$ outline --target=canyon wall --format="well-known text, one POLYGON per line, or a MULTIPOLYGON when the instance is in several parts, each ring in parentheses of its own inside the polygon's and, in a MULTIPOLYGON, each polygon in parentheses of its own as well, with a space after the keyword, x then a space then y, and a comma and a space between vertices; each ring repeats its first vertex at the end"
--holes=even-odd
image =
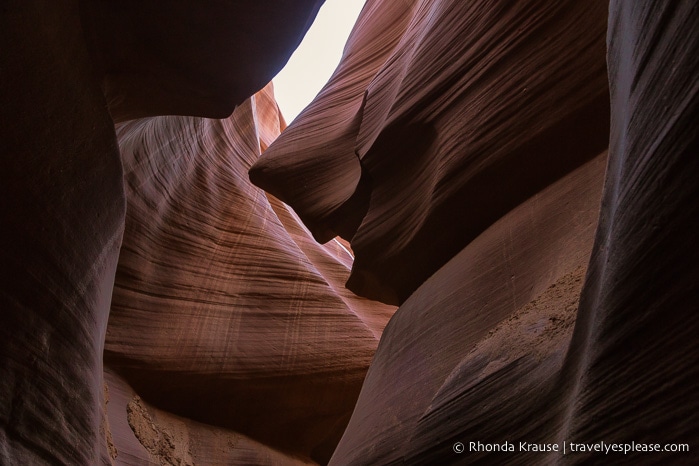
POLYGON ((699 217, 699 61, 699 9, 693 1, 368 0, 349 39, 337 71, 317 97, 287 129, 267 83, 297 45, 323 1, 179 2, 166 10, 136 2, 10 1, 0 10, 0 68, 2 164, 0 178, 0 464, 506 464, 595 463, 609 459, 598 454, 456 452, 455 443, 553 442, 686 443, 691 452, 614 455, 615 464, 689 464, 698 440, 697 361, 699 250, 694 245, 699 217))
POLYGON ((179 2, 177 7, 147 13, 142 2, 4 1, 0 13, 0 69, 2 164, 0 168, 0 208, 2 248, 0 262, 0 464, 96 464, 100 461, 101 421, 104 408, 102 354, 127 206, 122 164, 113 121, 140 116, 173 113, 224 117, 267 83, 294 50, 323 1, 281 2, 218 2, 208 10, 200 8, 199 2, 179 2), (261 35, 256 26, 246 27, 246 10, 273 30, 261 35), (237 54, 221 55, 218 47, 235 48, 237 54))
MULTIPOLYGON (((245 174, 264 148, 277 136, 284 125, 270 85, 239 106, 229 119, 217 120, 189 117, 157 117, 130 121, 116 126, 123 164, 127 205, 126 226, 120 254, 105 345, 105 366, 116 372, 143 400, 163 410, 257 443, 257 457, 241 456, 236 446, 226 458, 191 453, 194 463, 228 462, 280 465, 282 454, 265 459, 269 452, 285 451, 291 464, 301 459, 323 463, 327 462, 348 421, 380 335, 394 308, 360 298, 343 288, 352 262, 351 253, 335 240, 319 246, 288 207, 251 184, 245 174)), ((182 421, 191 431, 193 423, 182 421)))
MULTIPOLYGON (((697 383, 699 379, 697 335, 699 331, 699 249, 695 246, 699 217, 699 64, 696 57, 699 52, 699 8, 695 2, 627 2, 612 0, 607 34, 611 108, 610 159, 607 169, 602 206, 588 276, 581 297, 579 316, 566 364, 565 376, 575 383, 568 395, 564 434, 572 439, 607 438, 626 443, 686 443, 690 449, 686 454, 663 453, 653 457, 642 453, 623 458, 626 464, 650 463, 691 464, 696 458, 695 445, 699 444, 697 383)), ((577 464, 595 459, 591 454, 570 459, 577 464)))
POLYGON ((93 79, 90 58, 85 46, 77 2, 4 1, 0 27, 0 71, 2 155, 0 173, 0 233, 3 246, 0 250, 0 454, 1 464, 93 464, 97 462, 102 391, 102 351, 125 214, 125 198, 122 181, 122 170, 113 124, 98 82, 93 79))
POLYGON ((293 206, 321 242, 337 234, 351 240, 356 256, 348 287, 359 294, 396 304, 405 301, 425 280, 498 219, 531 196, 605 150, 608 138, 608 96, 605 65, 606 2, 548 2, 368 1, 348 41, 342 63, 318 97, 251 169, 251 180, 293 206))
MULTIPOLYGON (((250 170, 251 180, 293 206, 320 242, 339 234, 350 240, 356 257, 347 287, 362 295, 400 305, 384 332, 349 425, 330 464, 493 464, 583 463, 599 461, 598 452, 564 456, 557 452, 504 454, 452 450, 456 442, 510 443, 614 442, 677 443, 696 441, 696 341, 697 256, 691 242, 697 223, 697 143, 697 49, 697 7, 689 2, 462 2, 451 0, 367 3, 348 42, 342 62, 328 84, 250 170)), ((691 454, 639 453, 622 457, 625 462, 686 462, 691 454)))

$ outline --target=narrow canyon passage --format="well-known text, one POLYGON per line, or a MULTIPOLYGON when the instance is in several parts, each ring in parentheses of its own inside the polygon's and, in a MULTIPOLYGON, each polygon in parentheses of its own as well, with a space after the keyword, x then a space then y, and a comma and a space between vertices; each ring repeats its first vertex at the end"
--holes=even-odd
POLYGON ((699 7, 692 0, 636 1, 367 0, 349 37, 337 69, 309 106, 287 127, 269 82, 302 40, 323 0, 158 3, 12 0, 0 7, 0 68, 2 165, 0 176, 0 464, 169 465, 694 464, 698 442, 699 249, 695 247, 699 215, 699 7))

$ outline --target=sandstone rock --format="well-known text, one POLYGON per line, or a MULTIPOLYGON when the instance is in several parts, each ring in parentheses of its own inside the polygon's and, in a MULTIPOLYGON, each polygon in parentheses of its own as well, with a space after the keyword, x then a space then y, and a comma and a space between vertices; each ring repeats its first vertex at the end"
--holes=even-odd
MULTIPOLYGON (((696 246, 696 232, 699 225, 699 103, 699 29, 699 8, 692 2, 659 1, 631 2, 612 1, 609 10, 608 55, 612 118, 610 156, 598 232, 590 264, 590 272, 581 297, 580 315, 571 347, 566 375, 576 382, 569 399, 565 434, 572 438, 613 438, 620 442, 687 443, 691 450, 686 454, 666 453, 649 459, 647 452, 626 457, 627 465, 650 461, 691 464, 697 456, 692 447, 699 442, 699 399, 696 395, 699 319, 696 311, 699 300, 699 250, 696 246)), ((596 460, 591 454, 576 456, 575 463, 596 460)))
POLYGON ((402 302, 434 272, 508 211, 604 150, 608 137, 608 101, 604 41, 607 11, 605 2, 552 2, 532 1, 509 3, 422 0, 414 2, 368 2, 349 41, 339 69, 319 96, 290 126, 251 169, 251 180, 294 207, 320 241, 339 233, 351 242, 356 258, 347 286, 358 294, 394 303, 402 302), (364 46, 363 37, 371 38, 373 47, 364 46))
POLYGON ((326 462, 344 430, 380 335, 394 308, 353 296, 342 286, 348 275, 352 256, 335 241, 323 247, 315 242, 289 208, 249 183, 247 171, 265 145, 284 126, 270 88, 237 108, 231 118, 222 121, 188 117, 162 117, 138 120, 120 125, 117 132, 125 171, 127 206, 126 229, 120 255, 105 348, 105 362, 120 373, 142 397, 162 409, 209 424, 229 428, 271 447, 326 462))
POLYGON ((105 373, 105 380, 112 395, 108 408, 109 417, 111 421, 114 442, 117 453, 114 463, 129 465, 214 464, 299 465, 313 463, 278 452, 235 432, 203 424, 157 409, 140 398, 126 382, 116 374, 108 370, 105 373))
POLYGON ((116 121, 155 115, 192 115, 219 118, 229 117, 235 107, 264 86, 279 71, 303 37, 324 0, 301 0, 293 1, 255 0, 204 2, 189 0, 166 4, 133 0, 118 1, 81 2, 80 6, 87 42, 91 47, 96 73, 100 76, 111 114, 116 121))
MULTIPOLYGON (((0 71, 2 158, 0 169, 0 271, 0 464, 314 464, 331 464, 597 463, 598 455, 453 453, 455 441, 697 443, 697 335, 699 179, 698 97, 699 11, 691 1, 611 1, 607 35, 612 124, 606 182, 602 191, 609 121, 604 53, 606 2, 545 1, 369 0, 330 83, 275 144, 270 143, 284 126, 269 87, 247 100, 288 56, 320 2, 179 3, 166 12, 134 2, 10 1, 0 10, 0 71), (238 104, 234 115, 221 121, 190 117, 146 118, 119 125, 120 156, 110 114, 118 120, 169 112, 224 117, 238 104), (383 331, 392 309, 357 298, 342 287, 352 267, 349 286, 365 295, 403 304, 383 331), (353 242, 317 245, 298 217, 324 242, 339 233, 353 242), (379 337, 381 341, 356 403, 357 393, 379 337), (246 171, 252 167, 250 178, 273 194, 265 195, 247 182, 246 171)), ((693 463, 691 452, 614 456, 615 463, 693 463)))
POLYGON ((414 1, 385 2, 369 1, 362 11, 345 47, 344 55, 336 71, 315 99, 282 135, 277 143, 250 169, 250 177, 253 182, 286 202, 292 202, 295 210, 319 242, 326 242, 338 235, 350 239, 362 219, 368 186, 366 178, 358 188, 362 172, 355 150, 356 140, 362 118, 363 96, 368 85, 398 43, 410 20, 414 1), (382 15, 383 21, 375 21, 376 15, 382 15))
POLYGON ((699 37, 696 27, 699 11, 692 3, 668 2, 612 2, 609 11, 608 56, 612 109, 611 145, 599 223, 593 246, 590 223, 572 218, 594 221, 600 166, 594 161, 586 163, 500 218, 418 288, 395 314, 384 333, 351 420, 330 464, 589 464, 608 460, 596 451, 579 454, 541 453, 456 453, 451 449, 456 441, 492 443, 515 442, 588 442, 664 444, 681 443, 690 446, 690 453, 655 453, 614 454, 613 460, 622 464, 660 463, 693 464, 691 446, 697 441, 696 364, 698 249, 693 245, 699 211, 699 165, 697 56, 699 37), (572 285, 590 250, 591 256, 573 332, 569 320, 578 289, 572 285), (562 223, 560 230, 547 227, 547 219, 562 223))
MULTIPOLYGON (((592 245, 601 193, 606 154, 602 153, 517 207, 486 230, 429 279, 397 310, 384 332, 349 425, 330 464, 386 464, 403 461, 409 464, 444 464, 484 460, 476 455, 457 456, 451 448, 456 441, 479 440, 485 442, 546 439, 551 432, 547 425, 563 408, 555 403, 558 391, 555 374, 560 371, 570 338, 582 276, 592 245)), ((522 455, 498 457, 497 462, 517 464, 537 461, 522 455)))
POLYGON ((119 119, 177 111, 214 117, 232 112, 234 106, 265 85, 289 56, 321 2, 229 2, 206 8, 193 1, 170 6, 167 10, 137 2, 94 2, 30 0, 9 0, 0 8, 0 102, 0 137, 3 145, 0 172, 0 233, 3 244, 0 259, 0 464, 94 464, 111 461, 106 448, 100 456, 103 421, 102 350, 121 238, 124 230, 125 200, 121 163, 110 112, 119 119), (246 62, 247 68, 235 62, 236 56, 246 62), (227 53, 238 46, 240 54, 227 53), (272 28, 261 34, 265 24, 272 28), (182 35, 183 30, 197 34, 182 35))
POLYGON ((96 464, 102 393, 102 347, 123 226, 125 204, 120 160, 113 129, 99 85, 93 81, 76 2, 28 1, 4 1, 0 13, 0 136, 2 151, 0 159, 0 341, 0 464, 96 464))

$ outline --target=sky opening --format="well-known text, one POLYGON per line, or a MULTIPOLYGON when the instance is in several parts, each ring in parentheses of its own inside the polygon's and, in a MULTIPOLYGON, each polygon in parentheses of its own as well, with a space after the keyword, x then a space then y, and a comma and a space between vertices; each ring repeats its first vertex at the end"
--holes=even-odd
POLYGON ((286 65, 273 80, 276 98, 285 120, 289 123, 307 106, 327 82, 340 61, 343 49, 349 35, 366 0, 326 0, 305 37, 286 65))

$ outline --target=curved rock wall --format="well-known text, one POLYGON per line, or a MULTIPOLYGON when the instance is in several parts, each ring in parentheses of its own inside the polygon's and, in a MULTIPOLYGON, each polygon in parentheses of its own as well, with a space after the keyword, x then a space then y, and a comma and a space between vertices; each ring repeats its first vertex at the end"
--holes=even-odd
POLYGON ((97 464, 102 382, 102 350, 123 226, 125 207, 121 165, 113 127, 99 85, 91 79, 90 60, 84 45, 76 2, 4 1, 0 15, 0 116, 1 151, 0 156, 0 327, 0 464, 97 464))
MULTIPOLYGON (((350 422, 330 464, 520 464, 600 462, 599 454, 526 453, 493 455, 486 452, 454 453, 454 442, 512 443, 597 442, 694 444, 697 439, 695 402, 698 259, 692 241, 697 225, 697 89, 697 7, 691 2, 612 2, 608 12, 606 2, 465 2, 428 0, 412 2, 368 2, 349 42, 339 69, 320 95, 253 166, 250 179, 293 205, 319 241, 340 233, 349 239, 357 257, 347 286, 363 295, 401 304, 383 334, 350 422), (386 48, 353 48, 363 34, 385 37, 386 48), (610 134, 609 161, 605 148, 610 134)), ((653 462, 691 463, 691 453, 640 453, 613 458, 626 464, 653 462)))
POLYGON ((117 122, 154 115, 193 115, 214 118, 227 118, 236 106, 263 87, 276 74, 299 44, 324 0, 247 0, 203 2, 188 0, 167 3, 124 0, 119 2, 107 1, 80 2, 80 12, 95 71, 99 78, 113 118, 117 122))
MULTIPOLYGON (((556 401, 560 394, 556 374, 561 368, 572 332, 578 298, 594 236, 606 157, 604 152, 515 208, 488 228, 420 287, 397 311, 384 332, 351 420, 330 464, 389 464, 406 460, 408 464, 446 464, 460 460, 471 462, 494 460, 476 455, 460 458, 452 452, 452 445, 458 441, 477 440, 496 443, 506 440, 550 441, 552 419, 561 414, 565 405, 556 401)), ((516 456, 497 458, 497 462, 516 464, 535 462, 537 457, 516 456)))
MULTIPOLYGON (((628 457, 628 465, 648 461, 691 464, 696 457, 695 446, 699 441, 699 400, 697 393, 699 347, 696 336, 699 332, 699 250, 696 246, 696 234, 699 223, 699 78, 699 9, 694 2, 653 1, 637 2, 612 1, 610 6, 608 54, 612 120, 609 159, 601 214, 588 277, 582 293, 580 314, 569 356, 567 375, 576 382, 567 413, 565 434, 570 438, 612 438, 619 442, 656 443, 687 443, 690 453, 649 457, 642 453, 628 457)), ((581 463, 595 459, 589 454, 574 458, 581 463)))
POLYGON ((159 117, 127 122, 116 128, 125 172, 127 204, 126 229, 119 259, 105 348, 105 364, 118 371, 144 399, 175 414, 236 431, 267 445, 322 462, 327 461, 347 422, 383 327, 394 309, 356 297, 343 288, 351 262, 351 254, 336 241, 324 246, 316 244, 288 207, 252 185, 245 174, 266 144, 278 134, 283 124, 270 86, 237 108, 228 120, 215 120, 187 117, 159 117))
POLYGON ((154 3, 9 0, 0 7, 0 165, 0 275, 0 464, 95 464, 109 460, 106 448, 100 455, 103 403, 102 352, 125 217, 125 198, 122 168, 112 117, 119 119, 173 112, 209 116, 225 116, 267 82, 293 51, 323 1, 291 2, 216 2, 206 9, 198 2, 179 2, 164 9, 154 3), (245 11, 262 23, 275 27, 263 35, 245 11), (222 47, 250 65, 245 71, 222 47))
POLYGON ((699 439, 696 395, 699 261, 695 238, 699 216, 699 96, 699 10, 692 1, 546 1, 368 0, 335 74, 313 103, 286 130, 269 86, 251 97, 285 61, 322 2, 179 2, 164 12, 138 2, 10 1, 0 11, 1 164, 0 171, 0 454, 1 464, 447 464, 598 463, 599 454, 454 452, 455 441, 687 443, 690 453, 647 453, 612 457, 616 463, 692 463, 692 449, 699 439), (397 310, 353 295, 343 283, 363 295, 402 305, 397 310), (221 117, 223 121, 181 116, 133 118, 166 113, 221 117))
POLYGON ((425 280, 502 215, 605 149, 608 138, 608 96, 605 65, 606 2, 568 2, 423 1, 409 2, 368 1, 348 42, 342 62, 322 93, 252 167, 251 180, 293 206, 319 240, 326 240, 338 233, 350 241, 357 257, 347 286, 358 294, 397 304, 403 301, 425 280))

